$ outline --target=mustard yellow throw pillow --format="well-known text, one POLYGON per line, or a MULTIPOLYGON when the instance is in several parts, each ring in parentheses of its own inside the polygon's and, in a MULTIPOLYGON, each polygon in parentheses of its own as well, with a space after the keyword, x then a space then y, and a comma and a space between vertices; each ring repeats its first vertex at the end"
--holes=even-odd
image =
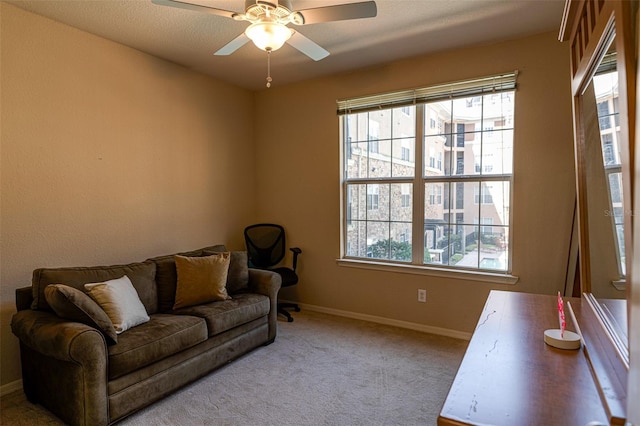
POLYGON ((174 309, 215 301, 231 299, 226 290, 226 284, 230 260, 230 252, 225 252, 209 256, 201 257, 188 257, 175 255, 175 259, 177 275, 177 281, 175 302, 173 308, 174 309))

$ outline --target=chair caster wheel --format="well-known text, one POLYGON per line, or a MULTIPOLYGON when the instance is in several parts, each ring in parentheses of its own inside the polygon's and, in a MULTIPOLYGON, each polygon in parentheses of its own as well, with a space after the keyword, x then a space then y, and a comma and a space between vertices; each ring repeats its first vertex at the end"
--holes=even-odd
POLYGON ((287 320, 289 322, 293 322, 294 319, 292 317, 288 317, 287 320))

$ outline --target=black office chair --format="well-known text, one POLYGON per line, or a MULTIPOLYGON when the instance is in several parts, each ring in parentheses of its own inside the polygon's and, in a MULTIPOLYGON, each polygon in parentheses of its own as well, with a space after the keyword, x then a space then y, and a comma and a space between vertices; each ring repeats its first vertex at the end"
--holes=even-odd
MULTIPOLYGON (((255 224, 245 228, 244 234, 250 267, 262 269, 267 269, 278 273, 282 279, 282 287, 292 286, 298 283, 298 277, 295 271, 297 264, 297 257, 302 252, 300 248, 294 247, 289 249, 293 252, 293 268, 282 267, 272 268, 284 259, 286 245, 284 228, 280 225, 264 223, 262 224, 255 224)), ((299 307, 296 303, 277 303, 278 313, 286 317, 288 322, 292 322, 294 317, 284 308, 292 308, 297 312, 301 311, 299 307)))

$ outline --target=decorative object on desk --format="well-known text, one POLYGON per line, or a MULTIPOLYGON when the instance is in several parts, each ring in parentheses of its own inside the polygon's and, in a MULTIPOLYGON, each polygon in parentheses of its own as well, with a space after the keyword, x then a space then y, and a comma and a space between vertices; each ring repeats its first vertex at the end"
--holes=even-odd
POLYGON ((558 313, 559 319, 559 323, 561 332, 560 334, 563 339, 564 337, 564 333, 566 326, 566 322, 564 312, 564 304, 560 291, 558 291, 557 298, 558 313))
POLYGON ((545 343, 553 347, 570 350, 579 349, 581 345, 581 339, 579 335, 573 332, 566 330, 566 322, 564 312, 564 303, 560 292, 558 292, 557 301, 559 323, 560 329, 549 329, 544 331, 544 339, 545 343))

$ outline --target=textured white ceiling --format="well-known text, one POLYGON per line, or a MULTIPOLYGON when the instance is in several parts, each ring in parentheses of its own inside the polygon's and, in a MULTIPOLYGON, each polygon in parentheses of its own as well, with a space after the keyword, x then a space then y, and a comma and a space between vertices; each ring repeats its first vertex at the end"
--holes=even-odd
MULTIPOLYGON (((377 0, 378 17, 356 20, 324 23, 295 27, 300 32, 329 51, 331 56, 316 62, 287 45, 272 54, 271 67, 274 87, 316 77, 384 63, 404 58, 465 46, 515 38, 559 29, 565 0, 377 0)), ((248 23, 213 15, 151 4, 151 0, 29 0, 8 2, 18 7, 185 66, 239 86, 254 90, 265 89, 266 53, 248 43, 230 56, 213 56, 214 52, 244 31, 248 23)), ((223 9, 242 12, 245 0, 181 0, 223 9)), ((298 10, 337 4, 357 2, 353 0, 293 0, 293 9, 298 10)))

